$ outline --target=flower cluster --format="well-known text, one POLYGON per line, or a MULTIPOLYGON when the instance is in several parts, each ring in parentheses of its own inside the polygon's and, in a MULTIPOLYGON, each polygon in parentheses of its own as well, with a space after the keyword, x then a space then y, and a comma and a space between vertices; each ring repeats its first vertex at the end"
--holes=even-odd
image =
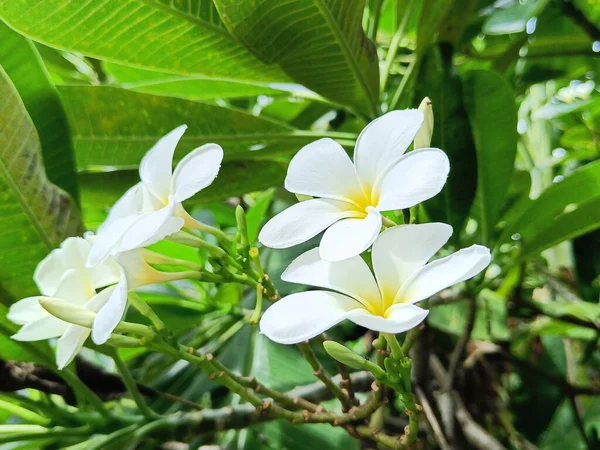
POLYGON ((293 193, 319 197, 299 203, 282 212, 266 224, 258 237, 264 245, 275 248, 285 248, 304 242, 326 229, 318 248, 308 251, 293 261, 282 276, 283 280, 327 289, 292 294, 282 299, 265 312, 260 324, 262 332, 274 341, 287 344, 296 343, 312 338, 345 319, 373 330, 388 333, 400 333, 416 326, 424 320, 428 312, 415 304, 452 285, 473 277, 487 267, 490 261, 490 252, 486 247, 475 245, 449 256, 426 264, 449 239, 452 229, 449 225, 438 223, 393 226, 382 232, 383 219, 382 212, 409 208, 436 195, 444 186, 449 170, 449 160, 441 149, 419 147, 429 145, 432 129, 432 119, 425 121, 421 110, 392 111, 370 123, 358 137, 353 163, 340 145, 329 139, 323 139, 308 145, 298 152, 290 163, 285 183, 286 188, 293 193), (372 245, 371 256, 374 274, 360 255, 372 245), (416 150, 406 153, 414 139, 416 150))
POLYGON ((159 140, 143 159, 140 165, 140 182, 129 190, 116 202, 96 236, 66 239, 59 249, 52 251, 37 267, 34 279, 42 296, 26 298, 12 305, 7 318, 24 326, 12 337, 17 340, 30 341, 59 337, 57 347, 57 365, 63 369, 81 349, 90 332, 94 342, 99 345, 106 342, 123 317, 128 303, 128 292, 145 285, 181 279, 183 274, 176 272, 160 272, 150 265, 169 263, 168 258, 144 248, 178 232, 183 228, 194 229, 203 228, 183 208, 181 203, 212 183, 218 173, 223 156, 222 148, 215 144, 208 144, 194 150, 182 159, 173 172, 172 163, 175 149, 186 128, 180 126, 159 140), (51 302, 41 301, 48 298, 61 300, 60 304, 66 304, 96 313, 91 330, 82 326, 71 324, 57 318, 59 306, 51 302))
MULTIPOLYGON (((272 340, 286 344, 296 343, 313 337, 345 319, 370 329, 387 333, 403 332, 420 324, 429 312, 415 304, 454 284, 469 279, 482 271, 491 262, 488 248, 476 245, 428 263, 450 237, 453 228, 441 223, 397 225, 382 213, 413 207, 442 191, 449 169, 449 161, 442 149, 428 148, 433 123, 419 110, 392 111, 370 123, 358 137, 353 162, 341 146, 331 139, 321 139, 302 148, 290 162, 285 185, 289 191, 311 197, 285 210, 270 220, 259 233, 259 241, 267 247, 284 248, 304 242, 324 231, 319 247, 305 253, 292 262, 282 276, 282 280, 326 289, 296 293, 279 300, 266 311, 260 321, 261 331, 272 340), (372 269, 361 255, 370 249, 372 269)), ((182 125, 159 140, 140 162, 140 182, 127 191, 114 205, 96 235, 67 239, 38 265, 34 279, 42 295, 23 299, 10 307, 8 318, 23 327, 12 338, 19 340, 57 339, 57 364, 61 369, 71 362, 89 336, 98 346, 118 337, 113 334, 125 314, 129 299, 139 309, 130 292, 145 285, 188 278, 226 282, 241 282, 257 288, 257 308, 251 321, 258 320, 262 302, 262 283, 269 279, 248 267, 249 259, 259 260, 256 254, 249 253, 247 241, 240 246, 222 232, 197 221, 186 212, 182 203, 212 183, 217 176, 223 157, 223 150, 217 144, 207 144, 188 153, 173 170, 174 151, 186 128, 182 125), (153 265, 191 266, 145 248, 166 239, 214 252, 219 259, 213 273, 201 272, 199 267, 189 271, 160 272, 153 265), (207 231, 217 236, 222 247, 211 245, 201 239, 197 231, 207 231)), ((273 301, 277 298, 273 287, 268 295, 273 301)))

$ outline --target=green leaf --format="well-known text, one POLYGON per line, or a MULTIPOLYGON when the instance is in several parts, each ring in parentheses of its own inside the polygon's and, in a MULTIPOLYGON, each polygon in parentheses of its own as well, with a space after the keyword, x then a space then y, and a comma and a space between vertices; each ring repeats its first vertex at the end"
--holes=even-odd
POLYGON ((332 101, 352 107, 373 117, 377 115, 377 101, 379 94, 379 74, 377 52, 374 44, 366 38, 362 28, 362 20, 365 0, 291 0, 283 3, 279 0, 266 0, 259 3, 249 0, 214 0, 229 31, 262 60, 269 64, 276 63, 293 79, 332 101))
POLYGON ((575 209, 561 214, 536 233, 534 237, 530 240, 522 237, 524 248, 522 258, 526 258, 535 255, 544 250, 554 246, 564 241, 573 239, 584 234, 594 230, 600 228, 600 196, 594 199, 575 207, 575 209))
POLYGON ((79 197, 75 173, 72 143, 65 114, 55 87, 34 44, 30 41, 12 30, 0 21, 0 63, 13 82, 37 130, 42 148, 42 155, 47 174, 50 181, 66 191, 77 201, 79 197))
POLYGON ((517 146, 517 112, 514 100, 514 92, 504 79, 497 73, 485 70, 475 70, 465 74, 463 78, 464 99, 471 126, 477 154, 477 197, 479 205, 479 222, 484 243, 488 243, 495 224, 505 202, 514 168, 517 146))
MULTIPOLYGON (((497 294, 488 290, 484 290, 477 299, 477 308, 475 322, 472 334, 472 339, 479 340, 505 341, 511 337, 507 326, 507 313, 506 300, 497 294)), ((428 324, 434 328, 456 336, 461 336, 464 332, 468 315, 468 306, 466 301, 462 301, 454 303, 432 307, 428 319, 428 324)))
POLYGON ((269 152, 269 150, 250 152, 251 148, 257 150, 268 144, 284 143, 283 148, 278 148, 277 152, 283 153, 297 150, 314 138, 309 135, 297 134, 292 127, 229 108, 174 98, 149 95, 111 87, 87 86, 61 86, 59 90, 72 129, 78 170, 88 170, 100 167, 127 168, 136 167, 145 153, 154 145, 158 139, 179 125, 188 123, 189 127, 178 146, 176 157, 180 158, 186 153, 197 147, 210 142, 218 142, 224 149, 226 159, 250 159, 269 152))
POLYGON ((148 0, 149 3, 153 3, 157 5, 162 5, 188 16, 192 19, 199 19, 208 23, 211 23, 215 26, 225 28, 219 16, 219 14, 212 0, 187 0, 183 1, 163 0, 148 0))
POLYGON ((246 214, 247 227, 247 231, 249 242, 251 245, 255 243, 258 237, 259 231, 262 224, 265 219, 266 214, 270 206, 276 191, 272 189, 262 194, 257 200, 255 204, 250 208, 246 214))
POLYGON ((107 73, 116 79, 121 87, 140 92, 151 94, 177 97, 192 100, 202 100, 222 98, 232 98, 249 97, 261 95, 289 95, 286 91, 274 88, 265 83, 252 83, 198 76, 183 76, 134 68, 112 63, 105 63, 104 67, 107 73))
POLYGON ((0 230, 0 288, 16 299, 37 293, 32 278, 37 263, 53 248, 69 236, 79 234, 80 230, 79 214, 72 199, 64 192, 49 182, 44 171, 39 140, 33 123, 13 84, 4 70, 0 66, 0 230))
POLYGON ((484 22, 482 29, 483 32, 490 35, 498 35, 523 32, 526 29, 527 21, 534 16, 540 13, 550 0, 530 0, 526 2, 520 1, 506 8, 498 9, 484 22))
MULTIPOLYGON (((600 198, 600 162, 594 162, 580 168, 559 182, 554 184, 533 201, 518 215, 513 216, 499 242, 504 242, 515 233, 519 234, 524 245, 532 250, 543 242, 538 240, 538 244, 532 246, 532 242, 537 239, 541 232, 550 228, 557 231, 555 220, 566 214, 575 213, 579 207, 592 200, 600 198)), ((583 222, 571 224, 575 227, 580 226, 585 227, 585 224, 593 225, 583 216, 583 222)), ((561 227, 569 228, 569 224, 563 222, 561 227)))
POLYGON ((571 316, 579 319, 596 323, 600 322, 600 304, 596 303, 582 302, 577 302, 562 300, 557 300, 550 302, 543 302, 535 301, 533 302, 539 310, 552 317, 556 317, 571 316))
POLYGON ((35 40, 54 47, 77 52, 103 60, 117 62, 148 69, 183 74, 192 74, 250 81, 285 81, 287 77, 275 66, 266 66, 234 40, 226 31, 199 15, 184 14, 181 9, 169 6, 171 2, 144 0, 105 0, 101 2, 94 0, 1 0, 0 5, 0 18, 17 31, 35 40))
MULTIPOLYGON (((228 198, 242 195, 248 192, 260 191, 282 184, 285 177, 285 166, 280 163, 268 161, 238 161, 234 162, 226 162, 222 165, 218 176, 212 184, 190 199, 185 205, 205 204, 222 201, 228 198)), ((87 228, 94 229, 104 220, 109 209, 128 189, 139 181, 139 175, 137 171, 129 170, 125 171, 86 173, 78 175, 82 193, 83 216, 87 228)))
POLYGON ((463 84, 456 74, 448 46, 442 44, 438 47, 432 47, 425 56, 421 68, 420 77, 422 89, 418 91, 418 99, 427 96, 431 99, 434 116, 434 127, 431 146, 442 149, 448 156, 450 163, 450 171, 448 179, 441 194, 426 202, 425 207, 431 219, 448 223, 454 228, 454 240, 458 239, 475 198, 477 182, 477 164, 475 146, 470 130, 470 124, 462 97, 463 84))

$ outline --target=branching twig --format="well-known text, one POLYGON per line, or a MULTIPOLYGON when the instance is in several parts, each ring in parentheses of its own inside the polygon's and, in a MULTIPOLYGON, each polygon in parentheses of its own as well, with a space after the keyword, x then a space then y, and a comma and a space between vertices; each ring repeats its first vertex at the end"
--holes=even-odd
MULTIPOLYGON (((469 443, 480 450, 507 450, 503 446, 472 418, 461 398, 455 391, 451 391, 452 398, 455 410, 455 416, 461 427, 463 433, 469 443)), ((432 355, 429 360, 430 364, 430 369, 440 386, 448 386, 447 382, 448 374, 437 357, 438 356, 432 355)))

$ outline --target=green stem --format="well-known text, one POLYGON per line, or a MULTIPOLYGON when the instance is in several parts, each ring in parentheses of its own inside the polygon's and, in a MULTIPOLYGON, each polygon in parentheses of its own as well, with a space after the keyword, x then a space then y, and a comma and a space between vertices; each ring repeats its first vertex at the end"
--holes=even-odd
POLYGON ((389 105, 388 110, 393 110, 396 108, 399 101, 417 65, 420 58, 418 55, 415 55, 414 58, 409 65, 395 93, 389 105))
POLYGON ((402 348, 398 342, 396 337, 394 334, 384 333, 384 335, 390 347, 391 353, 394 359, 399 361, 406 357, 402 349, 402 348))
POLYGON ((56 371, 73 389, 76 394, 80 399, 84 400, 100 413, 101 416, 108 421, 112 421, 113 417, 107 409, 101 399, 85 384, 80 380, 69 366, 61 371, 56 371))
POLYGON ((249 249, 249 256, 252 260, 253 263, 260 278, 261 279, 263 279, 265 275, 260 259, 259 252, 257 248, 253 247, 249 249))
POLYGON ((391 67, 396 56, 402 38, 405 34, 406 29, 415 2, 410 0, 410 3, 406 9, 402 21, 392 38, 382 70, 381 87, 381 92, 385 92, 390 73, 391 67))
POLYGON ((374 5, 372 11, 370 11, 370 19, 367 34, 369 38, 374 42, 376 42, 377 33, 383 4, 383 0, 373 0, 374 5))
POLYGON ((110 355, 115 363, 117 369, 126 387, 141 413, 148 419, 151 420, 157 417, 157 414, 150 409, 143 398, 138 388, 137 383, 132 376, 127 366, 120 357, 116 349, 110 348, 110 355))
POLYGON ((135 293, 129 293, 129 301, 138 311, 149 319, 155 327, 157 331, 161 331, 167 328, 165 324, 152 309, 152 308, 135 293))
POLYGON ((249 321, 251 325, 256 325, 260 319, 262 311, 263 288, 262 284, 258 283, 256 287, 256 294, 257 298, 255 308, 253 313, 249 321))

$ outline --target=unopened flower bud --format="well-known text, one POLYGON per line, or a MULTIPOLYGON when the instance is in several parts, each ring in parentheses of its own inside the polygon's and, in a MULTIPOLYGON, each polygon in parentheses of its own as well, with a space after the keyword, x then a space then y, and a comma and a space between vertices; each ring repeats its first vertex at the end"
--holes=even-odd
POLYGON ((323 345, 326 351, 332 358, 349 367, 361 370, 365 369, 370 371, 378 378, 385 376, 384 370, 369 361, 343 345, 333 341, 325 341, 323 345))
POLYGON ((69 303, 61 299, 45 297, 40 297, 38 300, 40 305, 49 313, 55 317, 66 322, 88 328, 91 328, 96 315, 94 312, 86 309, 76 307, 69 303))
POLYGON ((424 114, 424 119, 423 123, 421 127, 417 133, 414 140, 414 149, 427 148, 431 146, 431 141, 433 132, 434 122, 434 117, 432 108, 432 104, 431 100, 426 96, 422 101, 418 109, 424 114))

